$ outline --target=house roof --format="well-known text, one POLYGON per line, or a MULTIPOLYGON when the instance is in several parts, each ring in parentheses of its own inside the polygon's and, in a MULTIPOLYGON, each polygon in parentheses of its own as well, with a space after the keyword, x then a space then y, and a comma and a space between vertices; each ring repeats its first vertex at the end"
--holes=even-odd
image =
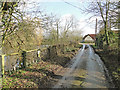
POLYGON ((84 36, 83 39, 83 40, 88 36, 90 36, 94 41, 96 38, 96 34, 88 34, 84 36))

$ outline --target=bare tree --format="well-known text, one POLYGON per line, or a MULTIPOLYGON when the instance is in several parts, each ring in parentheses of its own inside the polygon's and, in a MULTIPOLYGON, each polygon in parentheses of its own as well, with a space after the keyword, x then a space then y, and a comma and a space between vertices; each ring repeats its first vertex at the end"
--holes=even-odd
POLYGON ((22 15, 20 11, 19 10, 18 8, 17 10, 18 4, 18 2, 1 2, 1 11, 0 12, 1 12, 0 16, 2 17, 1 20, 2 24, 0 32, 2 36, 2 48, 4 44, 6 39, 13 33, 16 31, 17 25, 16 23, 20 22, 22 18, 22 15))
POLYGON ((93 13, 95 17, 96 16, 100 16, 102 18, 102 22, 104 27, 105 35, 105 40, 107 45, 109 45, 109 41, 108 37, 109 39, 108 34, 109 26, 111 29, 111 21, 113 13, 112 11, 114 10, 115 6, 115 2, 111 2, 108 0, 105 1, 95 2, 91 2, 87 8, 85 8, 85 12, 89 13, 93 13))

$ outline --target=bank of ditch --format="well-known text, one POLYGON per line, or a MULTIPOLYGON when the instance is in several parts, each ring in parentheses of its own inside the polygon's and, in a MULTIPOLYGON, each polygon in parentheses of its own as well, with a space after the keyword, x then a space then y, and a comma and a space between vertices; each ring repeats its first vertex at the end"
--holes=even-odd
POLYGON ((108 47, 110 48, 105 49, 107 48, 100 49, 94 48, 96 53, 99 54, 99 55, 103 61, 105 65, 108 70, 110 75, 112 78, 114 84, 116 88, 120 88, 120 62, 117 60, 119 60, 118 56, 119 58, 119 52, 120 52, 118 48, 112 48, 108 47))
POLYGON ((42 60, 45 61, 49 62, 53 64, 60 65, 64 67, 76 54, 77 54, 78 50, 83 46, 75 43, 74 44, 70 44, 68 45, 64 44, 60 45, 59 43, 59 45, 55 45, 51 46, 44 51, 45 52, 41 57, 42 60))
POLYGON ((18 71, 14 71, 11 73, 5 72, 5 74, 3 78, 2 79, 2 88, 50 88, 56 83, 57 83, 58 78, 63 77, 61 76, 57 76, 57 73, 61 70, 66 70, 66 64, 70 62, 72 58, 76 55, 77 51, 83 46, 75 43, 74 44, 60 45, 61 44, 57 45, 50 46, 47 48, 42 50, 41 53, 41 59, 40 61, 29 66, 24 69, 19 69, 18 71))

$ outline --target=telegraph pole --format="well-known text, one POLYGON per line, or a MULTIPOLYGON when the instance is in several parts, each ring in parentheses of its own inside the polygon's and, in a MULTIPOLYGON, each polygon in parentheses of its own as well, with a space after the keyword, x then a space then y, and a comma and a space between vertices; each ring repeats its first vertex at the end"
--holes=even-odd
POLYGON ((97 17, 96 19, 95 30, 95 44, 96 46, 96 42, 97 30, 97 17))

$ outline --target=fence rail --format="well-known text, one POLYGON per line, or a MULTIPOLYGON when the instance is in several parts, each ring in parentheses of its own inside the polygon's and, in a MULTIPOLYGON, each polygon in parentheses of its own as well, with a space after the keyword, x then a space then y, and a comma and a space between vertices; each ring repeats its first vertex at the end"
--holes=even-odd
POLYGON ((17 65, 20 65, 23 67, 21 68, 26 68, 24 67, 28 66, 33 63, 39 61, 40 57, 40 55, 41 49, 33 49, 35 50, 30 50, 28 51, 24 50, 20 53, 16 53, 8 54, 0 55, 0 62, 1 60, 0 65, 0 71, 2 71, 2 75, 4 75, 4 72, 7 71, 15 70, 17 65), (19 61, 19 64, 18 63, 19 61))

